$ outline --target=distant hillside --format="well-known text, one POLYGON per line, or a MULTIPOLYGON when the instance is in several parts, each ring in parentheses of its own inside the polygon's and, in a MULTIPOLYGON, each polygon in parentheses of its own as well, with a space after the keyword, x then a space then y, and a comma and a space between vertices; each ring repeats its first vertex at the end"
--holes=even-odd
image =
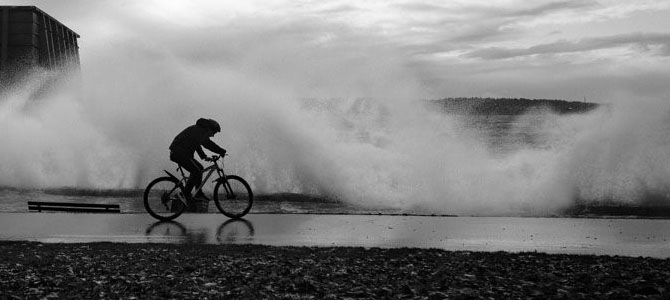
POLYGON ((445 112, 459 114, 486 115, 518 115, 535 110, 550 110, 559 114, 582 113, 588 112, 594 110, 600 106, 595 103, 545 99, 506 98, 445 98, 438 100, 430 100, 429 102, 437 106, 445 112))

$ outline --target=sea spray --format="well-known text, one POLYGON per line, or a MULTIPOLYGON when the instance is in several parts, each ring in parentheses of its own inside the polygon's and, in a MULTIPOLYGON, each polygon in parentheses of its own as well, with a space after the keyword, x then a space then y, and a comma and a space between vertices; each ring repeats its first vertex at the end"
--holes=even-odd
POLYGON ((607 202, 616 204, 639 205, 651 204, 658 205, 670 205, 670 141, 670 118, 668 105, 662 101, 639 99, 633 100, 617 102, 609 112, 582 124, 583 128, 572 140, 570 147, 566 147, 560 158, 571 185, 574 189, 576 199, 585 202, 598 203, 607 202))
POLYGON ((257 93, 257 84, 236 82, 231 78, 225 86, 215 86, 214 80, 193 70, 177 69, 164 70, 168 77, 153 77, 142 85, 134 86, 139 78, 116 78, 113 85, 92 81, 93 77, 76 84, 66 80, 43 99, 31 99, 32 92, 40 85, 39 76, 4 96, 1 105, 4 131, 3 164, 2 185, 23 187, 140 188, 165 168, 171 168, 166 148, 173 134, 201 113, 220 119, 224 130, 215 140, 229 149, 228 169, 247 178, 258 193, 294 192, 333 197, 367 207, 411 209, 415 211, 483 215, 544 215, 554 213, 579 201, 641 204, 649 194, 665 194, 668 188, 667 112, 660 108, 614 105, 588 114, 558 115, 548 112, 535 112, 516 117, 508 134, 522 131, 533 138, 529 141, 515 141, 518 145, 502 153, 487 142, 487 132, 463 126, 463 119, 474 117, 447 115, 427 107, 419 101, 386 100, 370 97, 348 98, 296 98, 290 93, 257 93), (186 72, 202 84, 209 84, 213 96, 204 95, 195 85, 166 72, 186 72), (173 83, 178 89, 155 90, 153 80, 173 83))
POLYGON ((3 142, 0 148, 1 167, 0 172, 0 185, 4 186, 33 188, 40 187, 73 186, 84 188, 104 187, 109 188, 118 188, 127 185, 129 174, 134 173, 133 163, 126 150, 110 143, 105 135, 92 128, 83 108, 78 100, 77 90, 78 84, 73 83, 69 75, 38 70, 37 72, 27 75, 20 85, 4 91, 0 103, 0 138, 3 142), (60 76, 59 80, 53 80, 54 76, 60 76))

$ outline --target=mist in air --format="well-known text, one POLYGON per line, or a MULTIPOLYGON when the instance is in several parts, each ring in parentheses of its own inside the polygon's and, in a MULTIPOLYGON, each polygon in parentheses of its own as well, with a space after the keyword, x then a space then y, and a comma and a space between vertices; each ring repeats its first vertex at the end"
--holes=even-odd
MULTIPOLYGON (((177 29, 163 39, 146 41, 138 34, 92 38, 86 47, 81 74, 61 77, 46 93, 42 91, 46 81, 52 82, 53 74, 37 73, 0 97, 0 166, 0 186, 27 188, 64 187, 112 189, 143 188, 150 180, 175 167, 169 160, 168 147, 174 136, 201 116, 219 120, 223 131, 212 139, 230 152, 225 169, 248 180, 257 194, 289 192, 331 197, 367 207, 416 209, 434 213, 487 215, 508 214, 547 215, 583 201, 646 204, 649 200, 665 202, 670 191, 669 105, 665 99, 608 99, 609 104, 589 114, 559 116, 549 112, 519 117, 513 130, 529 131, 542 142, 522 145, 502 154, 489 144, 484 133, 463 125, 463 117, 443 114, 421 100, 443 98, 427 89, 419 74, 411 72, 401 54, 370 40, 375 37, 351 35, 346 43, 330 44, 327 37, 308 48, 290 39, 274 39, 266 27, 241 33, 231 29, 208 35, 209 44, 199 45, 205 36, 177 29), (356 40, 366 40, 362 50, 356 40)), ((160 36, 146 23, 139 33, 160 36)), ((297 27, 295 40, 303 38, 297 27)))

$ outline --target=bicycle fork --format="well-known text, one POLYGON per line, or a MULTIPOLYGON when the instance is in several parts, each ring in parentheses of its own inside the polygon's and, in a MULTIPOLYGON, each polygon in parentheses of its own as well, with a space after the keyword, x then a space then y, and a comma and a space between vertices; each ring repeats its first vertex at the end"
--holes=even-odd
POLYGON ((236 195, 235 195, 231 186, 230 185, 230 184, 226 178, 224 178, 223 181, 224 181, 222 185, 223 185, 225 191, 228 198, 231 199, 236 199, 236 195))

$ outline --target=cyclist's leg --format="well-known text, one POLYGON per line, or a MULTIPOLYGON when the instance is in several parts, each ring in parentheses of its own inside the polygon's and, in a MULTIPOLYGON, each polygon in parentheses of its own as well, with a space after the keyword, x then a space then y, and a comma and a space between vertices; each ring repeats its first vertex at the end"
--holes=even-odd
POLYGON ((181 166, 189 172, 189 179, 186 184, 185 189, 190 196, 193 188, 200 185, 202 181, 202 172, 203 168, 201 164, 196 161, 192 158, 185 161, 181 166))
POLYGON ((172 153, 171 154, 170 159, 178 164, 183 168, 189 172, 189 180, 186 182, 185 189, 187 196, 190 195, 193 188, 200 185, 202 181, 202 174, 203 166, 193 158, 172 153))

